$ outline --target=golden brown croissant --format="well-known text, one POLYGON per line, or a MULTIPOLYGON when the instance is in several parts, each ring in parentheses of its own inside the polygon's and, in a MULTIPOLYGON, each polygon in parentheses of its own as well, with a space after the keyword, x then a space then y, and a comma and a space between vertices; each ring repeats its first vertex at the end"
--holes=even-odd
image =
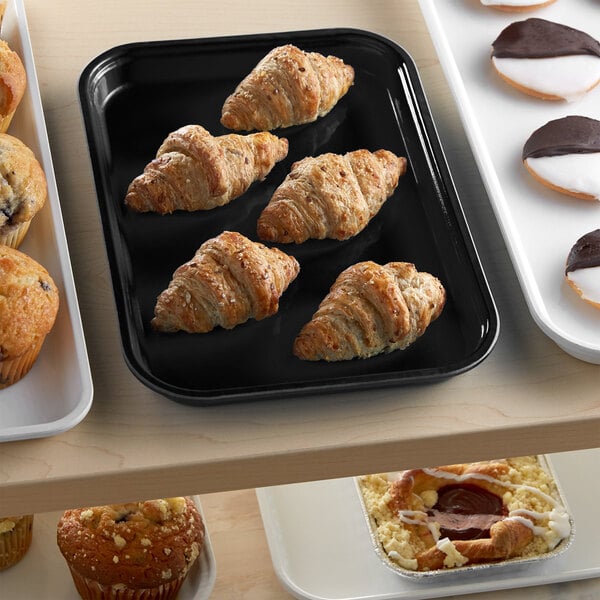
POLYGON ((362 149, 341 155, 328 153, 315 157, 308 157, 294 163, 288 176, 276 190, 258 220, 257 233, 262 240, 283 243, 301 243, 309 239, 319 239, 330 238, 340 240, 348 239, 363 230, 395 190, 400 176, 405 173, 407 160, 386 150, 369 151, 362 149))
POLYGON ((124 201, 131 208, 140 212, 152 211, 164 214, 179 210, 193 211, 210 209, 226 204, 244 193, 253 182, 264 179, 276 163, 287 156, 288 142, 267 132, 245 135, 231 134, 220 136, 213 136, 201 125, 187 125, 169 134, 158 150, 156 158, 146 165, 144 172, 131 182, 124 201))
POLYGON ((226 99, 222 109, 221 123, 227 128, 235 130, 260 130, 264 131, 312 122, 328 113, 348 90, 354 79, 354 69, 335 56, 324 56, 315 52, 304 52, 292 44, 277 47, 270 51, 239 84, 234 92, 226 99))
MULTIPOLYGON (((452 543, 458 552, 468 560, 468 564, 473 564, 511 558, 518 555, 531 541, 534 535, 531 528, 517 521, 511 520, 502 520, 493 524, 490 529, 490 537, 472 540, 454 540, 452 543)), ((417 555, 418 570, 431 570, 443 568, 447 555, 435 545, 417 555)))
POLYGON ((260 320, 277 313, 280 297, 299 272, 299 265, 295 258, 286 254, 275 248, 268 248, 260 243, 254 242, 236 232, 226 231, 203 243, 190 261, 182 265, 175 271, 167 289, 160 294, 157 300, 152 326, 159 331, 172 332, 179 330, 204 334, 217 326, 230 329, 252 318, 260 320))
POLYGON ((385 265, 379 265, 371 261, 364 261, 351 266, 341 273, 309 322, 304 325, 294 342, 293 350, 295 355, 304 360, 317 360, 336 361, 370 357, 382 353, 405 348, 419 337, 431 322, 439 316, 445 303, 446 292, 438 279, 428 273, 418 272, 413 264, 404 262, 392 262, 385 265))

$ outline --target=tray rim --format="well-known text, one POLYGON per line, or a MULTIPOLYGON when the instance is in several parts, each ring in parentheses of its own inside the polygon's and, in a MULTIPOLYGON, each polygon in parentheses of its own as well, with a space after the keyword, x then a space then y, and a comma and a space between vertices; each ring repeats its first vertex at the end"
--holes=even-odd
POLYGON ((2 24, 3 28, 12 21, 12 14, 14 10, 14 27, 18 34, 22 49, 21 58, 27 72, 27 85, 25 96, 30 98, 33 112, 33 135, 39 147, 40 154, 38 158, 44 170, 47 182, 48 194, 47 203, 50 209, 50 219, 52 223, 52 231, 58 252, 58 262, 61 269, 63 292, 61 300, 62 310, 69 314, 68 320, 72 330, 75 353, 75 359, 81 379, 81 390, 77 400, 70 411, 66 412, 59 418, 41 423, 12 426, 0 429, 0 443, 5 442, 46 437, 65 432, 78 424, 86 417, 93 403, 94 389, 84 333, 63 219, 41 96, 29 31, 24 0, 9 0, 2 24))
MULTIPOLYGON (((458 577, 445 577, 426 580, 415 580, 395 574, 379 561, 372 549, 352 477, 345 477, 340 479, 290 484, 255 489, 270 554, 278 578, 287 591, 302 600, 407 600, 440 598, 466 594, 501 591, 590 579, 600 576, 600 566, 596 565, 592 568, 579 566, 578 558, 590 555, 590 541, 585 523, 580 527, 571 547, 567 552, 548 561, 505 570, 462 575, 458 577), (294 521, 277 509, 284 501, 287 508, 290 500, 299 502, 300 518, 306 518, 310 534, 312 510, 321 507, 320 499, 335 498, 342 495, 352 499, 342 508, 340 520, 347 527, 339 529, 341 537, 336 538, 343 545, 360 543, 363 549, 377 565, 377 572, 364 581, 365 588, 360 592, 344 590, 334 595, 319 589, 320 581, 315 582, 314 573, 311 569, 311 588, 307 584, 307 573, 298 559, 310 555, 311 545, 294 547, 297 551, 293 556, 288 552, 294 521), (305 487, 312 501, 306 507, 302 493, 305 487), (372 582, 386 578, 383 588, 375 588, 372 582), (353 523, 360 524, 360 532, 354 527, 348 527, 350 517, 353 523), (547 565, 554 565, 553 569, 543 569, 547 565), (587 545, 582 546, 582 537, 587 545)), ((585 495, 579 492, 586 483, 578 476, 567 477, 564 472, 569 469, 576 473, 576 466, 583 464, 592 466, 600 455, 600 448, 550 454, 546 455, 551 468, 566 485, 561 486, 573 500, 567 509, 575 509, 574 520, 579 522, 583 510, 589 502, 582 502, 585 495)), ((327 517, 328 504, 324 502, 323 508, 327 517)), ((310 538, 318 541, 319 535, 310 538)))
MULTIPOLYGON (((517 277, 530 313, 539 329, 562 349, 575 358, 594 364, 600 364, 600 342, 587 344, 555 322, 548 312, 542 299, 542 294, 532 268, 521 245, 520 238, 510 231, 515 231, 513 215, 507 203, 496 171, 483 139, 477 119, 474 114, 463 79, 433 0, 418 0, 419 5, 433 42, 436 52, 456 101, 463 127, 467 135, 475 161, 487 191, 517 277)), ((574 107, 567 106, 567 112, 572 114, 574 107)), ((514 20, 520 19, 515 15, 514 20)))
POLYGON ((463 373, 475 367, 488 357, 498 341, 500 324, 498 311, 447 162, 445 158, 417 67, 410 54, 400 45, 383 35, 366 30, 350 27, 339 27, 191 38, 127 42, 105 50, 89 61, 80 74, 78 90, 103 227, 105 231, 105 245, 108 256, 115 300, 118 305, 118 297, 123 298, 123 281, 113 268, 116 258, 114 237, 109 245, 106 233, 110 225, 104 204, 101 166, 98 160, 98 146, 93 127, 95 116, 88 100, 94 95, 89 92, 95 88, 94 75, 108 70, 110 64, 123 60, 126 54, 149 48, 156 52, 168 47, 203 46, 215 45, 226 48, 229 43, 253 45, 260 43, 297 42, 308 37, 318 39, 347 35, 356 35, 387 46, 402 57, 410 76, 412 102, 418 107, 423 126, 434 142, 430 150, 436 161, 438 176, 447 189, 448 200, 454 212, 465 250, 477 275, 477 284, 481 291, 482 301, 488 312, 485 334, 473 353, 428 375, 423 374, 424 369, 381 374, 376 381, 368 381, 369 376, 363 376, 366 381, 360 381, 360 377, 331 379, 306 384, 296 383, 292 389, 287 384, 254 386, 249 390, 238 388, 235 392, 225 388, 214 390, 193 389, 164 382, 139 364, 132 351, 135 336, 130 333, 130 324, 121 311, 117 309, 122 351, 126 364, 136 378, 153 391, 177 402, 199 406, 207 406, 245 400, 260 400, 284 396, 294 397, 326 393, 335 393, 398 386, 416 383, 427 383, 463 373))

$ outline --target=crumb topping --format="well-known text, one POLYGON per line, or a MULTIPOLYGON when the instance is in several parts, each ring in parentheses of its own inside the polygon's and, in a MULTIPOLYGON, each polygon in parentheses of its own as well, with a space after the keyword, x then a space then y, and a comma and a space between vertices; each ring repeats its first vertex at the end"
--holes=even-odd
POLYGON ((124 584, 129 587, 152 587, 177 579, 186 573, 199 555, 204 541, 204 526, 197 508, 191 498, 182 497, 150 500, 141 502, 101 506, 65 511, 58 524, 57 531, 57 541, 60 549, 67 562, 80 574, 93 578, 103 585, 124 584))

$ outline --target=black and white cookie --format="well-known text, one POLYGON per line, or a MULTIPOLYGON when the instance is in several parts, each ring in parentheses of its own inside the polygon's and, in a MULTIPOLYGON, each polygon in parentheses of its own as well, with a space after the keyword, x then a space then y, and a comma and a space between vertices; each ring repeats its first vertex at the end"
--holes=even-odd
POLYGON ((523 12, 531 10, 535 10, 549 5, 555 2, 557 0, 480 0, 482 5, 508 12, 523 12))
POLYGON ((522 155, 523 163, 532 176, 548 187, 568 195, 587 200, 600 199, 600 121, 585 116, 567 116, 547 123, 532 133, 523 148, 522 155))
POLYGON ((579 239, 570 250, 566 263, 565 276, 568 283, 582 299, 596 308, 600 308, 600 228, 586 234, 579 239))
POLYGON ((515 22, 506 27, 492 44, 491 60, 494 67, 501 78, 524 93, 547 100, 559 100, 574 101, 588 92, 600 82, 600 42, 584 32, 561 24, 537 18, 531 18, 523 21, 515 22))

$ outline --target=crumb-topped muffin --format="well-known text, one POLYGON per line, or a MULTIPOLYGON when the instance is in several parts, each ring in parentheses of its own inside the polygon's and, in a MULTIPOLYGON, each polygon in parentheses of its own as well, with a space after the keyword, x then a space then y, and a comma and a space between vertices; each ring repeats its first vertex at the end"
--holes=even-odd
POLYGON ((0 133, 0 243, 16 248, 20 245, 29 229, 32 220, 45 204, 47 196, 47 183, 45 174, 33 151, 19 139, 6 133, 0 133))
POLYGON ((536 455, 518 458, 443 466, 430 469, 418 469, 401 472, 369 475, 359 478, 358 482, 366 512, 371 522, 374 537, 390 562, 402 569, 415 572, 425 572, 459 568, 466 565, 500 562, 516 558, 525 559, 547 555, 571 535, 571 521, 558 492, 555 481, 536 455))
POLYGON ((190 497, 177 497, 139 502, 66 510, 59 521, 57 528, 57 544, 67 563, 79 594, 85 600, 102 600, 126 598, 130 600, 167 600, 175 597, 191 567, 198 557, 204 545, 205 528, 200 513, 190 497))
POLYGON ((22 516, 0 517, 0 570, 3 570, 19 562, 24 556, 31 545, 33 528, 33 515, 20 515, 22 516))
POLYGON ((54 325, 59 306, 59 295, 56 285, 46 269, 31 257, 16 249, 0 245, 0 390, 17 382, 27 374, 35 362, 46 338, 54 325))

